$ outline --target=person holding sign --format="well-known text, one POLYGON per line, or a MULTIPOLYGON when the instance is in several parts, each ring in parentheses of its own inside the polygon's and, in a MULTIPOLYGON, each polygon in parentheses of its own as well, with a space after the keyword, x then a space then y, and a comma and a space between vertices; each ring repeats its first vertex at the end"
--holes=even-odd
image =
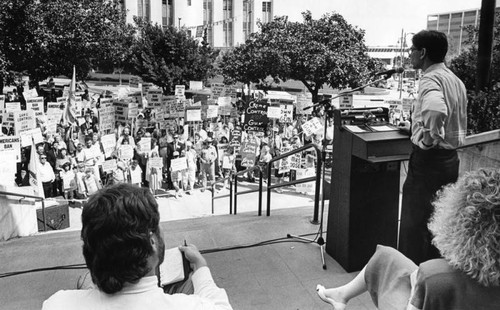
POLYGON ((217 159, 217 152, 215 148, 212 144, 212 138, 208 137, 204 142, 204 147, 201 152, 200 161, 200 165, 202 176, 202 187, 201 191, 204 192, 206 188, 207 184, 207 179, 210 179, 210 183, 211 182, 215 181, 215 162, 217 159))
MULTIPOLYGON (((175 198, 178 199, 178 197, 182 197, 181 193, 180 192, 180 188, 179 184, 182 180, 182 176, 183 172, 180 170, 176 170, 174 171, 170 166, 171 178, 175 192, 175 198)), ((176 151, 174 151, 172 156, 173 158, 171 159, 178 159, 180 154, 176 151)))
MULTIPOLYGON (((236 172, 235 159, 234 152, 233 148, 227 148, 224 152, 223 156, 222 157, 222 172, 223 178, 228 178, 231 174, 231 173, 236 172)), ((228 189, 228 184, 229 180, 227 179, 224 182, 223 188, 219 190, 228 189)))
POLYGON ((196 181, 197 161, 197 154, 196 150, 192 147, 192 142, 190 141, 186 141, 185 146, 186 147, 185 151, 185 155, 187 164, 186 177, 186 184, 184 184, 184 189, 185 187, 186 194, 190 194, 190 191, 195 188, 194 187, 196 181))

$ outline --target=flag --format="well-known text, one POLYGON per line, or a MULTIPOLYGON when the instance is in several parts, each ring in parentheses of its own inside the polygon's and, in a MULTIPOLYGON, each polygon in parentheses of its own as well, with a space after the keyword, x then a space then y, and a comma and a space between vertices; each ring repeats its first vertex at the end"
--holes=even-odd
POLYGON ((73 67, 73 73, 66 105, 62 116, 63 125, 72 124, 76 123, 76 114, 75 107, 76 95, 75 97, 76 89, 76 70, 74 65, 73 67))
POLYGON ((34 188, 35 195, 36 195, 45 199, 44 194, 42 182, 39 179, 39 175, 38 170, 39 160, 35 144, 32 137, 31 138, 31 142, 32 140, 31 146, 30 163, 29 161, 28 169, 30 185, 34 188))

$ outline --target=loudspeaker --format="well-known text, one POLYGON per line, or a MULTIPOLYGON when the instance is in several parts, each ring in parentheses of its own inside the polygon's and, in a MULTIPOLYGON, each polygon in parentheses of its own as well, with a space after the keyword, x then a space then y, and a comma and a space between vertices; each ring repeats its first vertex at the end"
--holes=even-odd
MULTIPOLYGON (((47 231, 64 229, 69 227, 69 209, 67 203, 62 205, 58 205, 47 207, 45 209, 45 216, 47 231)), ((44 231, 44 225, 43 220, 42 209, 37 209, 37 213, 38 231, 44 231)))

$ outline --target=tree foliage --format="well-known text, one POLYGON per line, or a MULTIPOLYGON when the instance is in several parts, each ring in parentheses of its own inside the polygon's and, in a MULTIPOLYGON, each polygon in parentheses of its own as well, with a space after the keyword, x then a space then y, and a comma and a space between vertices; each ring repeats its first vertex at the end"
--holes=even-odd
POLYGON ((134 72, 142 77, 144 81, 153 83, 161 87, 165 93, 171 93, 175 90, 175 85, 188 85, 190 80, 205 81, 216 73, 214 64, 218 53, 207 44, 205 35, 204 42, 201 44, 196 40, 188 35, 184 29, 179 30, 174 27, 164 27, 137 19, 139 36, 137 37, 133 53, 134 72))
POLYGON ((292 79, 301 81, 312 94, 314 103, 318 101, 318 91, 326 84, 334 88, 356 87, 364 83, 371 72, 379 68, 381 64, 367 55, 367 48, 364 43, 364 31, 350 25, 341 15, 336 13, 326 14, 317 20, 312 19, 312 14, 308 11, 303 14, 303 22, 288 22, 287 17, 276 17, 273 21, 260 25, 260 32, 252 34, 244 46, 235 49, 233 53, 222 59, 221 69, 227 81, 236 80, 244 83, 248 81, 243 80, 246 73, 251 73, 249 81, 255 82, 262 82, 270 75, 275 81, 292 79))
POLYGON ((490 80, 486 90, 475 92, 477 68, 478 42, 477 43, 479 29, 471 26, 468 27, 468 38, 465 44, 468 47, 456 57, 450 61, 450 68, 464 83, 468 91, 468 131, 473 134, 498 129, 500 128, 500 30, 499 26, 500 18, 500 14, 496 13, 491 66, 490 73, 490 80))
POLYGON ((82 79, 86 78, 91 69, 96 67, 98 61, 109 61, 117 63, 126 58, 130 44, 133 38, 134 31, 132 26, 126 24, 123 12, 118 9, 116 0, 112 1, 88 0, 71 1, 59 0, 9 0, 0 2, 0 25, 2 29, 0 37, 0 45, 8 65, 8 71, 24 72, 29 75, 32 80, 39 81, 51 76, 63 75, 71 76, 73 65, 76 66, 78 77, 82 79))

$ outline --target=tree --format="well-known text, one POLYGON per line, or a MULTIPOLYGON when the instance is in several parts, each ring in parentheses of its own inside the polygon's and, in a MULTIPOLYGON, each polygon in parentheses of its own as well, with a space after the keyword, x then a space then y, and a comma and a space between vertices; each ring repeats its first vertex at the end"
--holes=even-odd
POLYGON ((119 10, 117 0, 110 1, 90 0, 69 1, 63 0, 10 0, 0 2, 0 25, 2 29, 0 37, 0 46, 5 55, 8 66, 7 71, 25 72, 33 81, 39 81, 51 76, 63 75, 71 76, 73 66, 75 64, 79 80, 86 78, 91 69, 100 61, 106 60, 118 62, 120 57, 126 53, 129 46, 123 43, 132 40, 134 32, 133 27, 125 22, 125 13, 119 10))
POLYGON ((467 48, 459 55, 450 61, 450 68, 464 83, 468 92, 468 129, 469 133, 474 134, 494 130, 500 128, 500 33, 499 28, 500 16, 497 12, 494 32, 492 60, 490 74, 490 82, 486 90, 477 92, 475 90, 477 67, 478 44, 477 40, 478 36, 478 28, 468 26, 468 37, 464 44, 467 48))
MULTIPOLYGON (((313 102, 319 101, 318 92, 325 84, 337 89, 362 85, 371 72, 379 68, 381 64, 367 55, 367 48, 364 43, 364 31, 356 28, 347 23, 341 15, 336 13, 326 14, 317 20, 312 19, 312 14, 308 11, 302 14, 304 19, 302 23, 296 22, 288 22, 287 17, 276 17, 273 21, 260 25, 260 32, 252 34, 245 45, 249 45, 246 51, 252 52, 257 59, 252 59, 252 63, 260 63, 253 69, 256 77, 252 80, 265 80, 266 76, 271 76, 275 81, 292 79, 301 81, 313 96, 313 102)), ((220 66, 228 79, 240 79, 244 72, 230 75, 231 70, 224 69, 225 66, 234 66, 224 61, 220 66)), ((249 55, 240 56, 242 62, 253 57, 249 55)))
POLYGON ((198 41, 189 36, 185 30, 169 26, 163 27, 156 25, 137 19, 139 35, 136 40, 133 53, 134 72, 142 77, 144 81, 151 82, 161 87, 164 93, 171 93, 175 90, 175 85, 188 85, 190 80, 204 81, 213 76, 215 72, 214 64, 217 54, 206 42, 206 36, 201 45, 198 41))

